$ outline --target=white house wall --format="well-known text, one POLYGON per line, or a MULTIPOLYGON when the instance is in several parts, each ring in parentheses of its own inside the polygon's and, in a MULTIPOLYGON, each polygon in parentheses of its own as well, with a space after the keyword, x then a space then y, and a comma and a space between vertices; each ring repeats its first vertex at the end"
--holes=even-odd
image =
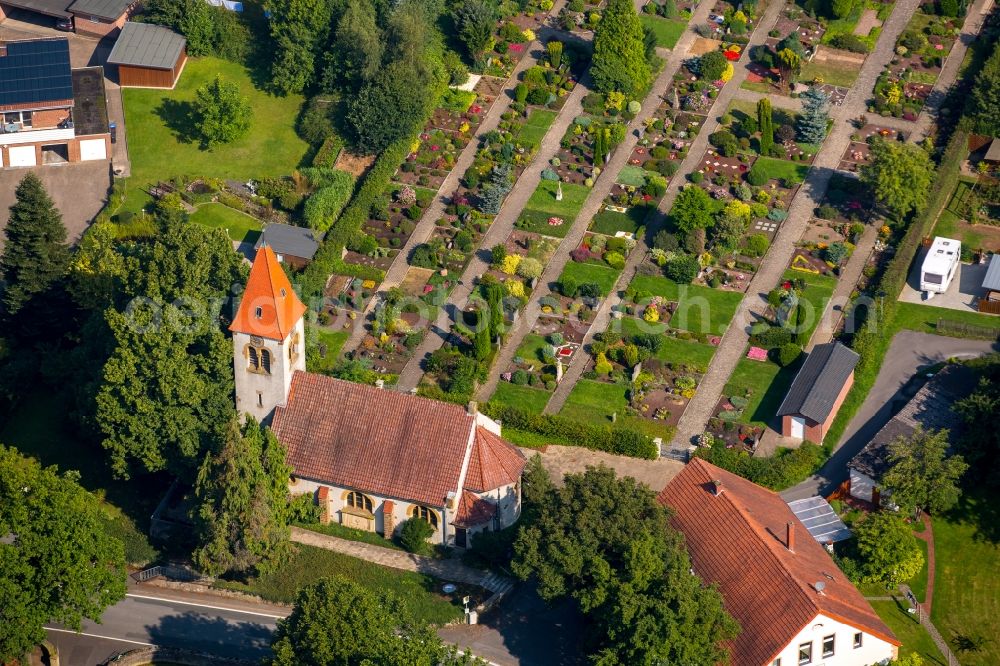
MULTIPOLYGON (((812 659, 808 666, 866 666, 886 664, 897 655, 897 647, 864 631, 860 648, 853 648, 854 636, 861 630, 820 614, 801 631, 795 638, 791 640, 778 656, 781 666, 799 666, 799 647, 801 643, 812 642, 812 659), (823 639, 831 634, 836 636, 833 656, 823 657, 823 639)), ((759 666, 776 666, 780 663, 776 660, 769 664, 762 664, 759 666)))
POLYGON ((870 477, 851 468, 850 473, 850 494, 854 497, 871 503, 873 499, 873 492, 876 487, 875 481, 870 477))

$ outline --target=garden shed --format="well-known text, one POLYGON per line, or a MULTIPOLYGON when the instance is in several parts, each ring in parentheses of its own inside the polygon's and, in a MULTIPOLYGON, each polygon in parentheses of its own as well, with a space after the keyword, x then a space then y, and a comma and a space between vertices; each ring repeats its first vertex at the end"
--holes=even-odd
POLYGON ((294 268, 299 269, 310 263, 318 250, 319 244, 312 230, 302 227, 278 223, 272 223, 265 227, 254 248, 258 249, 263 245, 267 245, 276 253, 278 261, 286 263, 294 268))
POLYGON ((786 437, 809 440, 818 443, 822 441, 853 383, 854 371, 860 357, 855 352, 838 342, 815 345, 802 365, 777 413, 781 418, 781 434, 786 437))
POLYGON ((994 254, 991 258, 988 268, 983 280, 982 287, 985 291, 984 300, 992 302, 1000 302, 1000 254, 994 254))
POLYGON ((183 69, 187 59, 185 38, 171 30, 160 25, 128 22, 124 26, 108 58, 108 64, 118 65, 118 78, 120 86, 173 89, 183 69))

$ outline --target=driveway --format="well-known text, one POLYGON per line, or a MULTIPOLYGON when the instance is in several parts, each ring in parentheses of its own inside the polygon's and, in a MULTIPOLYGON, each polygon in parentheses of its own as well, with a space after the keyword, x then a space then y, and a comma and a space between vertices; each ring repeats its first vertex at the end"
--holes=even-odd
MULTIPOLYGON (((27 168, 14 168, 0 169, 0 231, 5 230, 9 215, 9 208, 15 203, 15 189, 27 172, 31 171, 38 175, 62 216, 70 242, 76 242, 106 203, 111 183, 108 161, 96 161, 27 168)), ((0 233, 0 248, 6 240, 5 234, 0 233)))
POLYGON ((922 370, 951 358, 974 358, 993 351, 1000 351, 1000 343, 952 338, 911 331, 904 331, 897 334, 892 341, 876 381, 867 398, 851 421, 834 454, 818 473, 805 481, 781 493, 782 498, 788 501, 819 495, 826 496, 849 477, 847 464, 919 389, 927 379, 920 374, 922 370))
POLYGON ((959 264, 956 274, 945 293, 934 295, 932 299, 926 300, 923 293, 919 289, 921 267, 927 252, 927 248, 921 248, 899 300, 905 302, 930 305, 955 310, 977 312, 976 301, 985 294, 982 284, 989 264, 959 264))

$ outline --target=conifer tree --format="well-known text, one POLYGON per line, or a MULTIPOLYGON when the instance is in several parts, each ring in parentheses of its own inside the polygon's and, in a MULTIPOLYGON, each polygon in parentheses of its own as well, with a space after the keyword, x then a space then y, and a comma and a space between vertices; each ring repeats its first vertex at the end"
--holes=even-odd
POLYGON ((771 148, 774 144, 774 132, 772 120, 772 110, 770 101, 766 98, 760 99, 757 105, 758 125, 761 133, 760 142, 760 155, 765 156, 769 154, 771 148))
POLYGON ((829 117, 829 96, 818 88, 812 87, 800 96, 803 101, 803 110, 797 121, 797 132, 799 140, 806 143, 817 144, 821 143, 826 136, 829 117))
POLYGON ((70 259, 66 230, 61 217, 39 178, 34 173, 28 172, 15 191, 16 202, 10 209, 10 217, 5 230, 6 242, 0 262, 0 272, 6 285, 2 299, 7 316, 14 316, 36 297, 42 297, 54 287, 67 273, 70 259))
POLYGON ((604 93, 615 91, 624 92, 629 99, 635 99, 647 87, 652 77, 651 70, 645 55, 644 34, 632 0, 610 0, 595 31, 591 74, 598 90, 604 93))

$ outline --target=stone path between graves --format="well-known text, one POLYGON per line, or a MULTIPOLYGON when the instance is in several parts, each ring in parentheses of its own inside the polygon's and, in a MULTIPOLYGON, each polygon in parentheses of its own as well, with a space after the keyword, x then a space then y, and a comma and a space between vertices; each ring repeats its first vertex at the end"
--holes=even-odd
POLYGON ((681 417, 673 443, 675 447, 686 447, 703 432, 735 367, 743 356, 749 338, 748 327, 766 310, 766 295, 777 283, 789 264, 797 242, 809 224, 814 209, 823 198, 831 177, 848 145, 854 129, 848 121, 865 113, 867 100, 879 75, 892 57, 896 40, 919 5, 919 0, 899 0, 885 24, 875 48, 866 60, 855 83, 841 106, 833 108, 830 113, 834 126, 819 152, 806 180, 791 203, 788 217, 779 229, 765 258, 754 277, 703 378, 694 397, 681 417))
POLYGON ((386 567, 421 573, 446 581, 480 586, 492 593, 505 592, 513 587, 513 581, 503 576, 467 566, 455 559, 437 559, 382 547, 372 544, 343 539, 295 527, 291 527, 291 541, 340 553, 386 567))

